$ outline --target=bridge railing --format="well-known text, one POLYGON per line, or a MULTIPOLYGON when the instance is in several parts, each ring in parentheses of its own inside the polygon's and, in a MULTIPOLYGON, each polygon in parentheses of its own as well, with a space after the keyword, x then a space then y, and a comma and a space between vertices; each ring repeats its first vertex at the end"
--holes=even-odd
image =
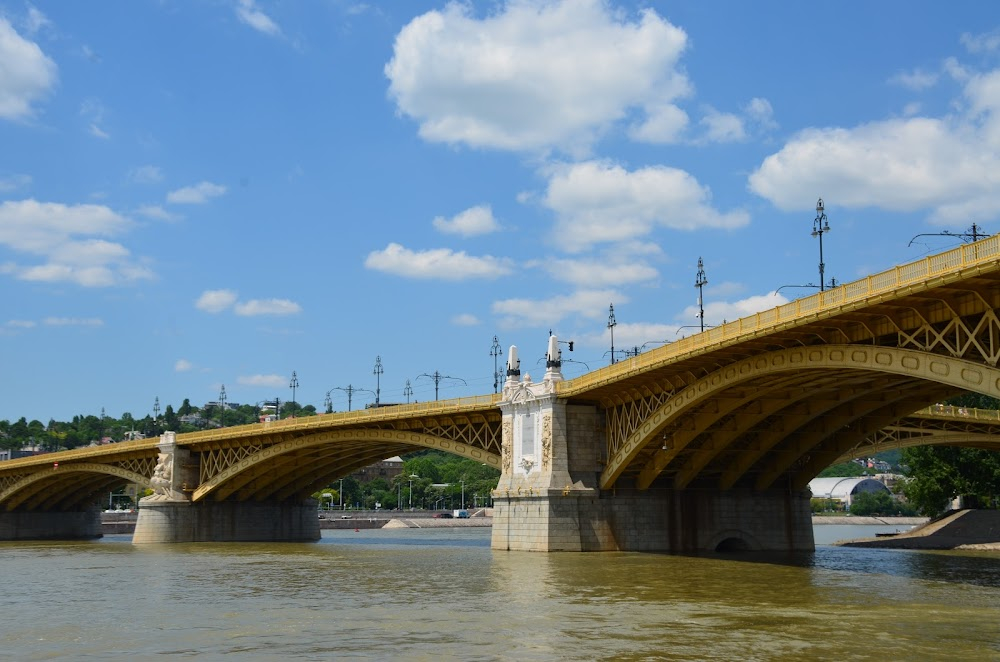
POLYGON ((727 341, 761 333, 853 303, 858 302, 908 286, 925 282, 932 277, 997 260, 1000 256, 1000 234, 977 242, 889 269, 885 271, 724 324, 664 345, 645 353, 558 384, 556 392, 563 393, 584 391, 633 372, 640 372, 678 357, 727 341))
POLYGON ((974 420, 993 421, 1000 422, 1000 411, 989 409, 982 409, 940 404, 936 404, 913 413, 914 415, 925 416, 937 416, 947 418, 966 418, 974 420))
POLYGON ((394 405, 376 408, 303 417, 295 417, 274 421, 222 428, 178 435, 178 441, 189 443, 238 436, 242 432, 248 434, 257 434, 262 430, 280 430, 289 431, 328 427, 337 424, 346 426, 356 423, 367 423, 405 418, 415 415, 430 416, 446 414, 453 412, 470 412, 477 409, 489 409, 495 407, 502 397, 499 393, 426 402, 394 405))

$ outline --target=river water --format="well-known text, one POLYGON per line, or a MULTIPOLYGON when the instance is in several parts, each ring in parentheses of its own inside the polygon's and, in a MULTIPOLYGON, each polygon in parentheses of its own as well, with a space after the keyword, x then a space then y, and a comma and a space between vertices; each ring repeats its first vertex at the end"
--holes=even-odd
MULTIPOLYGON (((488 528, 323 531, 323 539, 315 544, 212 544, 132 546, 129 536, 109 536, 94 542, 0 543, 1 600, 0 660, 305 660, 362 659, 449 660, 883 660, 1000 660, 1000 553, 916 552, 832 547, 826 544, 836 537, 858 537, 857 527, 817 526, 817 552, 798 556, 738 555, 697 557, 634 553, 550 554, 491 551, 488 528)), ((862 536, 879 530, 860 526, 862 536)))

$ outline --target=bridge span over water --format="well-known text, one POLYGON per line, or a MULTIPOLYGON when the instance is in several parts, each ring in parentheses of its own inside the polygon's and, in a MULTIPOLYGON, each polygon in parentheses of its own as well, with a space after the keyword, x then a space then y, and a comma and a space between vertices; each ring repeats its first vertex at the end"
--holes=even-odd
POLYGON ((136 541, 316 539, 316 511, 308 496, 338 477, 383 458, 421 448, 439 448, 502 469, 496 492, 493 545, 505 549, 800 549, 813 547, 806 485, 824 466, 883 447, 935 443, 991 446, 996 423, 983 417, 972 427, 968 413, 938 410, 933 406, 951 395, 972 391, 1000 398, 1000 319, 1000 238, 991 237, 707 330, 571 380, 562 380, 558 345, 550 339, 546 374, 536 383, 511 363, 502 394, 295 419, 81 449, 5 462, 0 465, 0 538, 86 535, 93 517, 89 507, 110 489, 129 481, 153 487, 155 494, 142 502, 136 541))

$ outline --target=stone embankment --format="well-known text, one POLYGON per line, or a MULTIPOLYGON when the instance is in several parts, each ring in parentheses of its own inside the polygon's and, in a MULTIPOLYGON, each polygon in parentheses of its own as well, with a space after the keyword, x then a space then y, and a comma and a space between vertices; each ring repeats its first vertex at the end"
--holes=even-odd
MULTIPOLYGON (((402 513, 379 511, 350 511, 346 514, 341 511, 320 511, 319 516, 320 529, 340 529, 423 528, 475 527, 492 527, 492 509, 479 509, 470 512, 470 518, 447 518, 433 517, 436 513, 432 511, 413 511, 402 513)), ((138 515, 137 509, 130 511, 106 511, 102 513, 102 530, 105 535, 130 534, 134 532, 138 515)))
POLYGON ((950 512, 910 531, 890 536, 841 542, 842 546, 878 548, 925 550, 981 550, 1000 551, 1000 511, 992 510, 960 510, 950 512))
POLYGON ((858 516, 833 516, 813 515, 812 520, 813 525, 883 525, 888 526, 901 525, 912 526, 924 524, 928 522, 928 517, 880 517, 858 516))

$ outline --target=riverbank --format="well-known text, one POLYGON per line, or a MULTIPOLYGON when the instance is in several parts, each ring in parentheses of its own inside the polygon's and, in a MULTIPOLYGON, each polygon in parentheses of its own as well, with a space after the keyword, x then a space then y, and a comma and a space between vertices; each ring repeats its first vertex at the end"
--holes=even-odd
POLYGON ((912 526, 926 524, 930 519, 926 517, 878 517, 844 516, 836 515, 832 516, 824 515, 813 515, 812 520, 813 525, 882 525, 891 526, 895 525, 904 526, 912 526))
POLYGON ((839 545, 849 547, 924 550, 961 550, 1000 551, 1000 511, 990 510, 966 510, 953 511, 904 533, 876 538, 842 541, 839 545))

